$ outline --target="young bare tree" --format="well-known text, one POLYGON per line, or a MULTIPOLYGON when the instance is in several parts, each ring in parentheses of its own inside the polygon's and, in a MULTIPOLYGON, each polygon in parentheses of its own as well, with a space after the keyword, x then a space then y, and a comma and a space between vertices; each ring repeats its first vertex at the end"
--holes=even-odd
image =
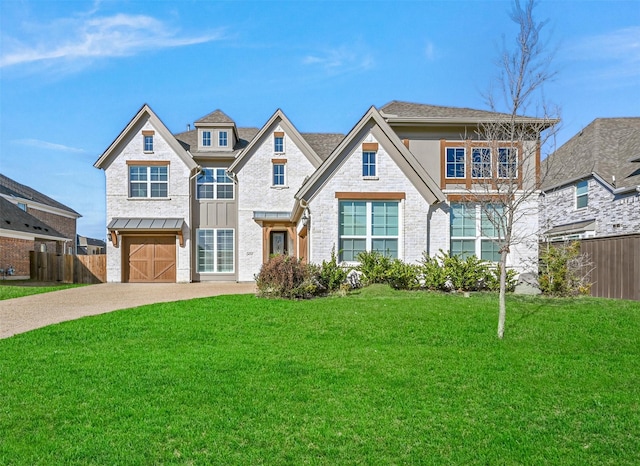
MULTIPOLYGON (((487 103, 496 116, 478 125, 476 138, 483 143, 470 148, 470 162, 473 182, 466 195, 468 201, 480 206, 482 221, 482 237, 493 237, 494 254, 499 254, 500 286, 499 301, 498 338, 502 339, 505 331, 508 257, 515 245, 521 244, 520 253, 525 244, 535 244, 537 249, 537 229, 531 226, 537 224, 540 187, 544 177, 540 167, 541 149, 550 147, 555 138, 558 111, 550 109, 545 103, 543 85, 552 80, 555 74, 551 69, 553 53, 541 36, 541 32, 546 23, 536 21, 533 13, 536 1, 528 0, 525 5, 515 0, 510 15, 511 20, 518 26, 519 30, 514 44, 510 44, 503 38, 499 64, 500 74, 491 90, 485 96, 487 103)), ((513 261, 523 260, 520 256, 513 261)))

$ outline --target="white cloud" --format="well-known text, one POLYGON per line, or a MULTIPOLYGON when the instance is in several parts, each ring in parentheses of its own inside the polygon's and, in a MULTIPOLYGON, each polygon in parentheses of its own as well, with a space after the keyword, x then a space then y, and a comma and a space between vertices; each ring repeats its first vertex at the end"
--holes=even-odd
POLYGON ((568 45, 563 54, 564 58, 569 61, 587 63, 592 70, 587 78, 605 81, 613 83, 617 86, 627 83, 633 83, 637 84, 637 80, 640 76, 640 25, 616 30, 607 33, 584 37, 575 42, 568 45))
POLYGON ((76 148, 60 144, 44 141, 36 139, 18 139, 11 142, 21 145, 33 147, 41 149, 66 152, 79 153, 86 153, 85 149, 76 148))
POLYGON ((435 45, 432 41, 428 41, 425 47, 425 55, 428 61, 433 61, 436 59, 437 55, 435 45))
POLYGON ((31 37, 20 39, 9 37, 3 37, 3 49, 0 58, 0 67, 6 67, 37 62, 71 61, 95 58, 129 56, 146 51, 204 43, 222 39, 224 33, 220 30, 192 36, 183 36, 162 21, 147 15, 116 14, 111 16, 97 17, 84 15, 80 17, 60 19, 48 25, 31 26, 28 30, 33 31, 31 37))
POLYGON ((352 48, 345 46, 341 46, 336 48, 323 51, 322 53, 308 55, 303 58, 302 63, 306 65, 321 67, 328 75, 335 75, 368 70, 372 68, 374 64, 374 60, 370 54, 358 48, 352 48))

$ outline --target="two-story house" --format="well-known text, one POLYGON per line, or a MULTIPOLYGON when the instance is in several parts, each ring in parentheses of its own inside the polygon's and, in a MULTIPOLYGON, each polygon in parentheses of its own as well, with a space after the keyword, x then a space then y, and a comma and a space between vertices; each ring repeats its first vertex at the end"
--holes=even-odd
POLYGON ((15 278, 29 278, 30 274, 29 251, 75 254, 75 241, 77 220, 81 215, 69 207, 42 193, 28 186, 0 174, 0 268, 5 275, 9 269, 15 278))
POLYGON ((640 232, 640 118, 600 118, 596 119, 543 161, 543 171, 547 174, 542 187, 540 222, 545 238, 550 241, 558 241, 585 238, 622 235, 640 232))
MULTIPOLYGON (((359 252, 376 250, 408 262, 419 262, 424 252, 434 256, 441 249, 497 261, 497 251, 485 227, 480 207, 468 200, 474 187, 475 153, 482 148, 482 162, 497 167, 505 149, 496 149, 493 155, 486 142, 477 139, 477 125, 495 120, 500 114, 478 110, 434 106, 394 101, 379 109, 371 107, 347 134, 301 133, 280 109, 260 128, 241 128, 219 109, 197 121, 189 131, 173 135, 149 107, 144 105, 94 165, 105 171, 107 192, 107 281, 191 281, 224 280, 251 281, 271 254, 288 254, 316 264, 329 258, 333 249, 342 263, 355 263, 359 252)), ((521 271, 537 257, 537 238, 532 235, 531 241, 513 246, 508 263, 521 271)), ((537 202, 524 204, 517 228, 538 232, 537 202)), ((523 173, 535 172, 539 159, 520 163, 509 168, 520 183, 535 183, 535 173, 531 180, 521 180, 523 173)), ((520 147, 536 148, 539 134, 531 133, 531 140, 519 142, 520 147)), ((523 117, 518 121, 525 125, 535 120, 523 117)))

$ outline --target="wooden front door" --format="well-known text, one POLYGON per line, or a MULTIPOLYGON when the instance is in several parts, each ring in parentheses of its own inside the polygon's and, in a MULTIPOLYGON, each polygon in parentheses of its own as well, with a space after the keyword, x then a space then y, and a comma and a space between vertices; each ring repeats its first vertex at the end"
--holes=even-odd
POLYGON ((169 236, 132 236, 124 237, 124 246, 123 251, 125 263, 124 276, 124 282, 176 282, 176 240, 174 235, 169 236))

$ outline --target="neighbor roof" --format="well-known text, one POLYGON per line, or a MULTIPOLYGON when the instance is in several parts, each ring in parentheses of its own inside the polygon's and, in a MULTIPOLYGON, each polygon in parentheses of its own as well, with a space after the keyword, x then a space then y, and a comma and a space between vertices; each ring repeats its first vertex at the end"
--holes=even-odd
POLYGON ((21 209, 17 205, 0 196, 0 230, 8 230, 28 234, 35 238, 39 238, 53 240, 70 240, 73 238, 68 238, 35 217, 21 209))
POLYGON ((48 196, 28 186, 19 183, 1 174, 0 175, 0 193, 5 195, 32 201, 69 212, 78 216, 81 216, 78 212, 48 196))
POLYGON ((338 133, 302 133, 300 134, 322 160, 325 160, 343 139, 346 135, 338 133))
POLYGON ((598 118, 564 144, 558 150, 543 161, 543 173, 548 169, 548 174, 543 184, 543 189, 551 189, 595 174, 614 188, 620 189, 627 188, 634 188, 640 185, 640 123, 640 116, 630 118, 598 118))

